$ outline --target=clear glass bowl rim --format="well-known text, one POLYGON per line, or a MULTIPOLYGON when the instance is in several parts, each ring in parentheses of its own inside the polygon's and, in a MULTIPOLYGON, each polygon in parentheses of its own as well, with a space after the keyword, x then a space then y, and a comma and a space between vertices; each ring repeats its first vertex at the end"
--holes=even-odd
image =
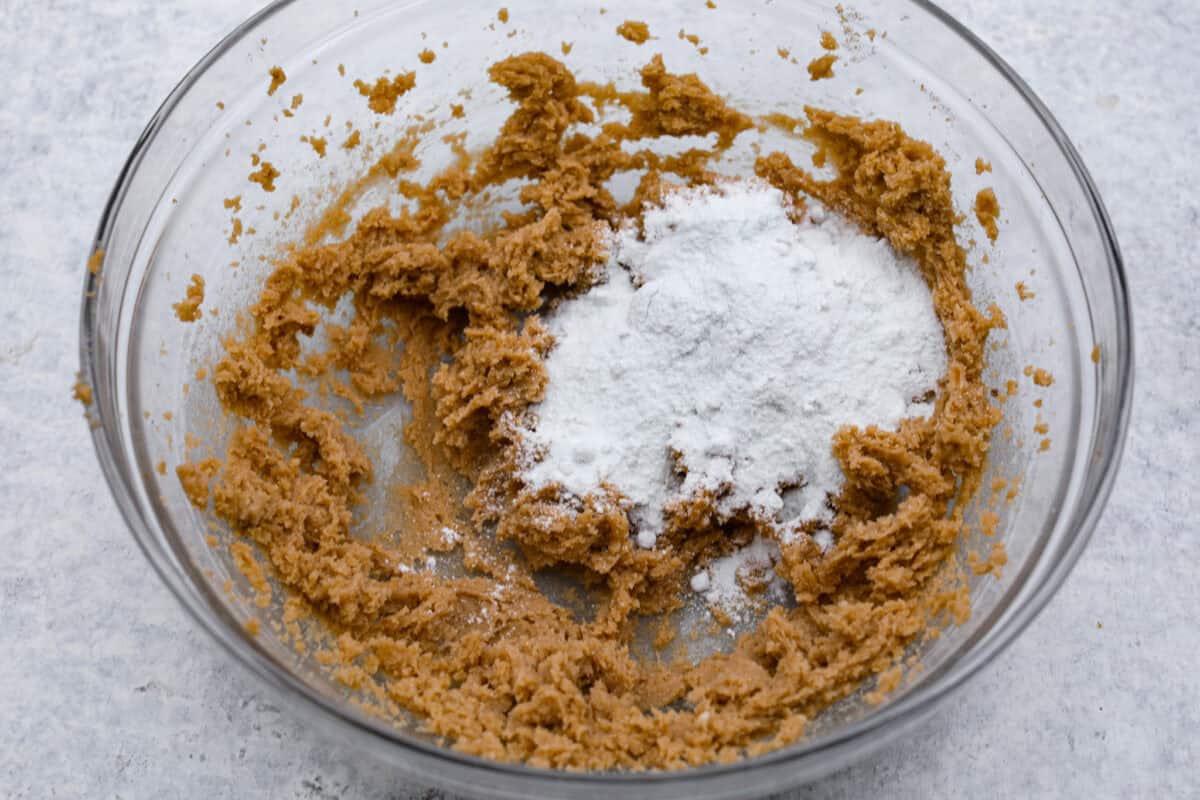
MULTIPOLYGON (((135 500, 122 473, 104 425, 93 426, 92 439, 103 473, 120 511, 145 557, 190 616, 237 661, 271 686, 302 703, 319 716, 352 731, 474 773, 496 772, 513 778, 590 785, 595 788, 680 782, 806 759, 890 728, 899 729, 925 715, 1007 648, 1048 604, 1080 557, 1104 509, 1118 473, 1132 411, 1134 365, 1133 322, 1123 259, 1108 215, 1091 176, 1057 120, 1032 90, 999 55, 950 15, 928 0, 907 0, 939 21, 987 60, 1033 110, 1055 142, 1087 197, 1095 222, 1104 239, 1116 313, 1118 352, 1111 362, 1117 371, 1116 413, 1101 422, 1094 445, 1110 455, 1089 469, 1089 487, 1072 511, 1078 518, 1065 550, 1040 582, 1003 623, 986 632, 979 644, 953 663, 937 680, 927 682, 869 716, 813 742, 729 764, 704 766, 676 772, 640 773, 571 773, 488 760, 422 742, 379 723, 349 714, 330 699, 316 693, 257 648, 238 646, 242 640, 228 635, 226 620, 202 605, 185 589, 185 576, 176 571, 136 512, 135 500)), ((275 0, 230 32, 185 75, 158 109, 138 139, 120 173, 104 209, 93 247, 104 248, 129 184, 151 142, 179 102, 210 65, 270 17, 292 4, 296 0, 275 0)), ((95 349, 96 276, 86 272, 80 322, 81 377, 94 387, 100 366, 95 349)))

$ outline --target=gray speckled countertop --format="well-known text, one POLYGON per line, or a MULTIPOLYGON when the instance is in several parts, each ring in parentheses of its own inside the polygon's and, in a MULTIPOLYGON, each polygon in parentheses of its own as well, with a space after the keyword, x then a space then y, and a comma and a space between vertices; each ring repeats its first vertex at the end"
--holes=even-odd
MULTIPOLYGON (((67 397, 77 362, 77 310, 82 258, 120 163, 172 83, 247 12, 246 0, 0 0, 0 143, 0 454, 0 547, 0 795, 8 797, 433 797, 312 733, 274 704, 189 621, 137 551, 105 487, 76 405, 67 397)), ((1006 58, 1045 100, 1079 147, 1108 204, 1127 259, 1138 329, 1139 363, 1133 430, 1119 484, 1089 550, 1055 600, 1013 647, 909 739, 793 797, 896 796, 1179 796, 1200 794, 1200 687, 1193 659, 1200 650, 1200 583, 1192 570, 1200 560, 1200 414, 1200 258, 1195 242, 1200 226, 1200 128, 1196 84, 1200 69, 1200 5, 1190 0, 947 0, 946 5, 1006 58)))

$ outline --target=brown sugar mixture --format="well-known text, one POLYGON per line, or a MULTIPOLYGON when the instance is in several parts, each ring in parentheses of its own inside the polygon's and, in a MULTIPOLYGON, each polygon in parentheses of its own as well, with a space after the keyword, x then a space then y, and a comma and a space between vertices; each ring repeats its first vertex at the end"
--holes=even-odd
POLYGON ((202 276, 193 273, 184 300, 173 305, 174 312, 179 320, 185 322, 195 322, 202 317, 201 306, 204 300, 205 282, 202 276))
POLYGON ((994 191, 990 188, 984 188, 977 195, 974 207, 976 216, 980 224, 984 229, 990 241, 995 242, 999 234, 999 230, 997 222, 1000 212, 999 204, 994 191))
POLYGON ((415 73, 407 72, 398 75, 391 79, 385 76, 379 78, 372 84, 359 80, 353 82, 356 88, 362 96, 368 98, 368 106, 373 112, 383 115, 391 115, 395 110, 399 98, 415 86, 416 78, 415 73))
POLYGON ((633 20, 627 20, 618 26, 616 30, 619 35, 629 41, 639 45, 644 43, 650 39, 650 33, 647 23, 633 20))
MULTIPOLYGON (((822 181, 778 151, 759 158, 756 174, 794 199, 798 215, 813 197, 918 262, 945 333, 948 362, 930 417, 905 420, 895 431, 844 427, 830 444, 845 473, 828 553, 805 535, 782 547, 779 575, 791 585, 796 604, 774 608, 729 651, 695 662, 637 651, 637 629, 683 606, 686 582, 699 566, 769 527, 751 518, 719 524, 704 498, 674 507, 654 550, 637 549, 619 496, 601 489, 584 501, 524 491, 512 460, 517 419, 542 398, 547 382, 543 361, 554 345, 538 313, 587 289, 606 256, 604 234, 674 185, 704 185, 717 179, 711 166, 754 121, 711 92, 696 75, 671 75, 657 56, 641 71, 642 91, 626 92, 581 82, 548 54, 531 53, 496 62, 489 73, 516 105, 494 142, 478 154, 465 153, 423 185, 402 179, 417 164, 407 137, 373 174, 397 180, 410 208, 370 211, 341 241, 328 234, 346 224, 344 208, 333 209, 305 243, 280 258, 211 376, 224 409, 243 422, 220 462, 203 462, 179 472, 191 499, 204 504, 210 475, 213 508, 242 539, 253 542, 275 578, 337 636, 337 648, 321 655, 342 682, 365 691, 386 712, 412 711, 430 731, 461 751, 493 759, 567 769, 672 769, 756 755, 797 740, 812 717, 880 674, 876 698, 899 682, 898 660, 923 632, 969 614, 969 600, 954 558, 964 527, 962 510, 978 487, 999 413, 982 382, 985 340, 1002 319, 971 304, 946 165, 935 151, 889 122, 869 122, 808 108, 802 130, 837 176, 822 181), (403 437, 425 468, 419 483, 395 488, 406 538, 451 528, 455 536, 437 539, 437 552, 461 551, 463 575, 446 577, 416 565, 405 543, 361 535, 354 523, 374 466, 353 435, 353 418, 336 415, 295 383, 294 375, 327 381, 355 404, 402 394, 413 410, 403 437), (517 182, 524 210, 484 233, 453 227, 457 213, 508 182, 517 182), (540 569, 569 575, 587 595, 591 614, 578 614, 543 595, 532 575, 540 569), (714 146, 667 157, 653 153, 644 139, 711 135, 714 146), (606 122, 594 136, 576 132, 604 104, 624 106, 627 122, 606 122), (618 173, 641 174, 633 201, 621 206, 605 186, 618 173), (313 355, 300 346, 320 328, 330 346, 313 355), (348 298, 354 313, 340 326, 325 317, 348 298)), ((393 85, 365 92, 394 106, 393 85)), ((675 633, 662 626, 656 642, 666 648, 675 633)))
POLYGON ((807 66, 811 81, 833 78, 835 74, 833 68, 834 64, 838 61, 838 56, 831 53, 827 53, 810 61, 807 66))

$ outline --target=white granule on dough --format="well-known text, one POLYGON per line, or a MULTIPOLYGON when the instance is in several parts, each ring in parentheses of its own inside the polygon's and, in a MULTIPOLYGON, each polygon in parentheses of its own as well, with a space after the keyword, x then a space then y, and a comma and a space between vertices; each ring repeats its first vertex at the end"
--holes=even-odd
POLYGON ((530 457, 524 476, 530 486, 558 485, 580 498, 608 483, 627 499, 640 546, 654 547, 665 503, 714 491, 722 516, 746 511, 770 521, 785 540, 800 521, 832 519, 828 498, 838 492, 844 478, 831 450, 831 438, 842 425, 894 427, 905 417, 928 415, 932 406, 921 402, 947 369, 943 333, 928 290, 914 262, 899 257, 886 242, 866 235, 837 215, 818 213, 795 225, 783 194, 761 181, 749 180, 674 192, 644 215, 644 238, 632 224, 614 234, 603 282, 581 297, 564 303, 546 319, 557 343, 547 359, 548 387, 522 439, 530 457))

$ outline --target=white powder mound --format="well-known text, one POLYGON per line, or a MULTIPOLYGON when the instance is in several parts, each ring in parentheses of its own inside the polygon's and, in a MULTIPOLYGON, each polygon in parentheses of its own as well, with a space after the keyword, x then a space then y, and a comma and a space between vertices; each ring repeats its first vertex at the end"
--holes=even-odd
POLYGON ((894 427, 905 417, 926 415, 932 408, 918 400, 934 388, 947 367, 942 330, 915 262, 900 258, 886 242, 863 234, 846 220, 819 211, 798 225, 790 221, 785 196, 761 181, 749 180, 675 192, 644 215, 644 239, 632 225, 614 234, 603 283, 558 309, 546 319, 557 343, 546 361, 548 388, 523 439, 531 457, 524 478, 532 486, 556 484, 581 498, 607 482, 627 497, 640 546, 651 548, 663 526, 662 511, 667 502, 708 490, 717 493, 722 515, 749 512, 774 523, 785 540, 799 521, 832 519, 827 500, 845 480, 831 452, 831 436, 843 425, 894 427))

